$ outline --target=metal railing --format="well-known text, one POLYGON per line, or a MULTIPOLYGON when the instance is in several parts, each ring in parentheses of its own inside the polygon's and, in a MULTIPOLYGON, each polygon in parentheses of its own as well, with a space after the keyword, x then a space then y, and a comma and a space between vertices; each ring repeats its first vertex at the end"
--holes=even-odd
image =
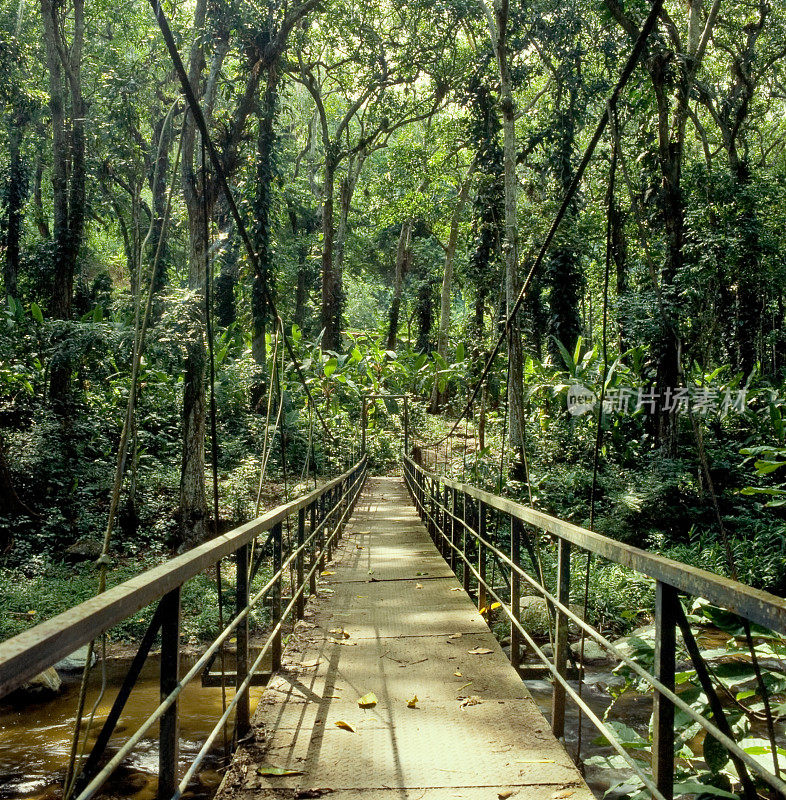
POLYGON ((278 507, 244 525, 195 548, 0 644, 0 698, 149 604, 158 601, 153 618, 93 748, 81 768, 76 800, 87 800, 95 794, 154 725, 159 722, 159 799, 180 797, 234 711, 238 739, 250 729, 249 686, 268 652, 275 672, 280 666, 284 623, 292 614, 297 620, 303 617, 306 596, 317 591, 317 573, 328 562, 365 482, 367 461, 364 456, 354 467, 328 483, 299 498, 278 507), (180 677, 180 596, 183 583, 234 553, 237 570, 234 617, 184 676, 180 677), (199 674, 234 632, 237 641, 235 694, 182 779, 178 780, 178 698, 185 686, 199 674), (115 726, 159 631, 161 636, 160 683, 162 701, 106 763, 102 763, 115 726), (273 626, 254 661, 249 665, 249 613, 265 599, 270 603, 273 626), (250 597, 250 584, 266 547, 272 548, 273 574, 261 589, 250 597), (283 526, 296 515, 296 538, 284 553, 283 526), (268 537, 251 566, 250 553, 252 543, 265 532, 268 537), (291 600, 282 608, 284 578, 291 574, 291 600))
POLYGON ((564 736, 566 699, 571 698, 644 784, 651 795, 659 800, 672 800, 675 770, 675 708, 683 712, 726 749, 740 779, 745 800, 759 798, 752 776, 766 784, 780 797, 786 797, 786 785, 777 772, 770 771, 737 744, 681 603, 679 593, 703 598, 744 618, 779 633, 786 633, 786 600, 704 570, 630 546, 469 485, 427 471, 408 457, 404 459, 404 472, 408 490, 434 542, 469 592, 474 580, 480 609, 495 600, 511 623, 511 663, 519 668, 522 638, 554 677, 551 728, 557 737, 564 736), (653 675, 570 609, 570 565, 573 546, 655 579, 655 652, 653 675), (569 621, 654 689, 653 710, 652 769, 651 776, 632 758, 607 724, 597 716, 568 680, 569 621), (521 566, 521 547, 527 534, 526 525, 555 537, 558 546, 556 592, 551 592, 521 566), (555 612, 553 657, 548 658, 521 623, 520 598, 522 582, 538 593, 555 612), (712 712, 710 721, 679 696, 675 684, 677 627, 681 634, 712 712), (507 604, 486 578, 486 563, 492 557, 509 572, 510 600, 507 604), (509 548, 505 552, 492 541, 487 527, 492 509, 509 519, 509 548))

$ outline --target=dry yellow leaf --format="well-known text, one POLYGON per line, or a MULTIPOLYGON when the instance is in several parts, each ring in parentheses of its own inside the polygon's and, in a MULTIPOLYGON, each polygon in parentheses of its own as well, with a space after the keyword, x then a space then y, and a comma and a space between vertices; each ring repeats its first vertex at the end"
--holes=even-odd
POLYGON ((414 695, 408 702, 407 704, 408 708, 417 708, 418 700, 418 699, 417 695, 414 695))
POLYGON ((423 588, 422 584, 418 583, 417 583, 415 588, 417 589, 421 589, 423 588))
POLYGON ((330 576, 335 574, 335 572, 327 570, 326 570, 319 573, 323 576, 330 576))
POLYGON ((334 723, 336 727, 355 733, 355 729, 349 724, 343 720, 339 720, 334 723))
POLYGON ((458 670, 457 669, 454 673, 455 676, 461 678, 459 677, 463 677, 462 673, 458 670))
POLYGON ((453 587, 449 590, 452 591, 462 591, 462 587, 453 587))
POLYGON ((499 800, 506 800, 515 794, 516 794, 516 790, 506 790, 498 793, 499 800))
POLYGON ((369 692, 359 699, 358 702, 359 707, 365 709, 372 708, 376 706, 378 702, 376 695, 372 692, 369 692))
POLYGON ((493 602, 490 606, 489 608, 490 610, 494 610, 501 607, 501 603, 497 602, 493 602))
POLYGON ((563 790, 565 791, 558 792, 552 795, 553 800, 563 800, 566 798, 570 797, 575 794, 575 790, 563 790))
POLYGON ((481 655, 490 654, 493 652, 491 649, 482 647, 477 647, 472 650, 468 651, 468 654, 481 655))
POLYGON ((478 696, 470 696, 463 699, 459 704, 459 708, 467 708, 465 707, 481 704, 481 698, 478 696))
POLYGON ((455 633, 448 636, 448 641, 457 639, 462 637, 462 633, 455 633))

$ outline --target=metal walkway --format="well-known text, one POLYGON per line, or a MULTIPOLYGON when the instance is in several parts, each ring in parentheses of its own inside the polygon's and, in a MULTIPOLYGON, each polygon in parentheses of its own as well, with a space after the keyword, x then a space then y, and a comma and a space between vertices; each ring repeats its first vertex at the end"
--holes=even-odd
POLYGON ((497 798, 590 800, 592 795, 483 620, 430 539, 415 513, 401 478, 370 478, 331 564, 325 569, 319 591, 288 643, 281 671, 273 677, 260 703, 251 736, 239 750, 216 798, 279 798, 332 796, 338 800, 497 798), (363 710, 357 701, 373 691, 378 704, 363 710), (270 775, 271 769, 292 770, 298 774, 270 775))

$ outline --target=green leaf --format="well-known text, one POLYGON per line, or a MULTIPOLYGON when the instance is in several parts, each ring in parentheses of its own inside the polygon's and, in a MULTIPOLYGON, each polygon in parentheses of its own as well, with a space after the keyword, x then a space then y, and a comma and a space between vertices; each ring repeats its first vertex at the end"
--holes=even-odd
POLYGON ((463 343, 461 343, 457 346, 456 353, 456 361, 459 362, 463 361, 465 358, 465 347, 463 343))
POLYGON ((338 363, 336 358, 331 358, 324 364, 324 373, 326 377, 330 377, 335 371, 337 367, 338 363))
POLYGON ((40 308, 36 302, 32 302, 30 308, 31 314, 34 320, 40 324, 43 324, 44 320, 42 312, 40 308))
POLYGON ((103 308, 100 306, 96 306, 92 313, 92 320, 94 323, 98 323, 102 322, 103 318, 103 308))
POLYGON ((712 773, 716 774, 720 772, 728 762, 730 757, 728 752, 723 745, 710 735, 707 735, 704 740, 703 747, 703 753, 705 762, 712 773))
POLYGON ((701 795, 707 795, 724 798, 729 798, 732 800, 739 800, 738 795, 731 793, 708 784, 704 784, 694 780, 689 780, 674 784, 674 795, 692 794, 701 795))
MULTIPOLYGON (((651 745, 632 728, 618 721, 609 721, 605 724, 615 735, 616 741, 624 747, 628 749, 648 749, 651 745)), ((608 739, 604 736, 595 738, 594 743, 603 746, 609 745, 608 739)))
POLYGON ((303 775, 302 771, 278 767, 270 765, 260 765, 256 770, 257 774, 271 776, 284 776, 303 775))

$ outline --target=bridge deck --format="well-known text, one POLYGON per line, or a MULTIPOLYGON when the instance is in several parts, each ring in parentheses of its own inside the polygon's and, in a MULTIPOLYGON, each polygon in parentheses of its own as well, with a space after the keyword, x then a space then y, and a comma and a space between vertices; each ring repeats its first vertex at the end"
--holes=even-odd
POLYGON ((444 800, 504 797, 585 800, 593 797, 479 614, 432 543, 416 515, 401 479, 370 478, 320 589, 286 648, 283 669, 271 680, 254 718, 254 736, 239 751, 217 799, 317 797, 329 793, 338 800, 444 800), (260 773, 260 765, 296 770, 297 775, 275 777, 260 773), (372 691, 378 700, 376 707, 363 710, 357 700, 372 691), (347 723, 354 731, 338 728, 337 722, 347 723), (417 708, 407 707, 416 694, 417 708), (478 648, 491 652, 472 654, 478 648))

